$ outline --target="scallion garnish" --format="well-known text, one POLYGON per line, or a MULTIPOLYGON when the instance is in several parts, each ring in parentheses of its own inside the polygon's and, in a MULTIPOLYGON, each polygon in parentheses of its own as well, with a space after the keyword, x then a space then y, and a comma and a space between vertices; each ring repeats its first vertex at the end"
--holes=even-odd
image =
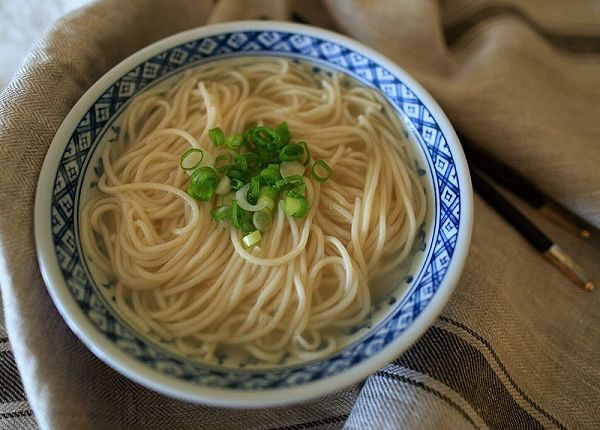
POLYGON ((294 161, 300 159, 304 153, 304 149, 301 145, 297 144, 287 144, 280 150, 279 157, 281 161, 294 161))
POLYGON ((237 150, 243 146, 244 142, 244 136, 240 134, 241 135, 236 135, 230 136, 225 139, 225 143, 228 148, 233 150, 237 150))
POLYGON ((236 200, 233 200, 231 204, 231 221, 233 226, 237 228, 241 228, 242 219, 243 213, 244 210, 239 207, 236 200))
POLYGON ((283 178, 275 183, 276 188, 277 188, 281 190, 286 189, 290 189, 298 187, 304 184, 304 182, 301 176, 297 175, 294 175, 283 178))
POLYGON ((253 129, 249 134, 252 136, 252 140, 257 147, 265 147, 270 150, 278 148, 283 138, 278 134, 276 130, 268 127, 261 126, 253 129))
POLYGON ((303 163, 301 164, 305 165, 305 166, 309 164, 311 160, 311 153, 306 142, 302 141, 301 140, 298 144, 302 146, 305 152, 305 156, 304 160, 299 160, 303 163))
MULTIPOLYGON (((286 122, 282 122, 274 128, 254 125, 249 126, 244 133, 226 136, 220 127, 211 128, 208 133, 209 138, 216 147, 223 146, 232 151, 220 154, 213 161, 202 161, 212 159, 211 153, 207 159, 203 150, 196 148, 187 149, 181 156, 180 167, 191 175, 187 193, 196 200, 209 201, 217 194, 217 206, 211 210, 211 215, 216 222, 223 223, 230 222, 233 227, 244 232, 243 242, 246 247, 253 246, 262 239, 261 232, 269 231, 273 221, 273 211, 283 189, 286 194, 283 201, 285 214, 297 218, 304 218, 308 212, 309 206, 306 195, 305 168, 312 160, 311 152, 305 141, 294 143, 286 122)), ((323 182, 332 176, 332 169, 324 160, 316 160, 312 165, 310 173, 316 181, 323 182)))
POLYGON ((279 190, 275 187, 266 185, 267 186, 261 186, 258 197, 257 201, 257 205, 265 204, 265 209, 272 211, 275 206, 275 202, 279 194, 279 190))
POLYGON ((208 133, 209 138, 216 147, 222 146, 225 142, 225 135, 223 131, 219 128, 218 127, 216 128, 210 129, 208 133))
POLYGON ((233 161, 233 158, 231 154, 221 154, 215 158, 214 165, 215 168, 218 173, 223 173, 227 172, 233 161))
POLYGON ((231 180, 231 185, 232 189, 236 190, 240 189, 244 184, 245 186, 246 176, 243 172, 236 168, 231 168, 227 171, 227 175, 231 180))
POLYGON ((250 203, 254 203, 258 199, 260 188, 260 180, 258 176, 253 176, 250 181, 250 185, 249 189, 247 193, 247 199, 250 203))
POLYGON ((204 157, 204 153, 201 149, 195 148, 190 148, 183 153, 180 159, 180 167, 184 170, 188 171, 195 170, 199 166, 202 161, 204 157))
POLYGON ((272 226, 272 214, 270 210, 265 209, 261 209, 261 210, 254 212, 253 219, 253 223, 255 227, 259 230, 263 232, 269 231, 272 226))
POLYGON ((237 155, 235 156, 234 157, 234 161, 237 168, 242 174, 247 174, 247 173, 249 169, 248 163, 246 157, 243 155, 237 155))
POLYGON ((211 199, 215 190, 219 183, 219 179, 217 173, 212 167, 207 166, 203 166, 198 168, 193 172, 190 180, 190 184, 187 191, 190 196, 198 200, 207 201, 211 199))
POLYGON ((210 186, 206 184, 190 184, 188 188, 187 193, 192 197, 197 200, 203 201, 207 201, 211 199, 214 193, 215 188, 210 186))
POLYGON ((262 164, 262 161, 260 157, 257 153, 253 152, 247 152, 243 154, 243 155, 246 160, 246 163, 248 167, 249 171, 255 171, 260 169, 262 164))
POLYGON ((282 122, 275 128, 275 132, 280 136, 280 139, 281 145, 286 145, 290 142, 291 136, 287 124, 288 123, 282 122))
POLYGON ((236 191, 243 187, 245 185, 244 182, 238 179, 231 179, 231 188, 236 191))
POLYGON ((232 189, 231 184, 231 179, 227 176, 223 176, 215 190, 216 194, 220 195, 224 195, 229 193, 232 189))
POLYGON ((260 175, 260 179, 263 184, 268 185, 274 185, 277 181, 281 179, 282 177, 280 173, 280 166, 277 164, 269 164, 266 168, 261 171, 260 175))
POLYGON ((214 220, 220 223, 222 223, 231 220, 231 207, 223 206, 220 207, 211 209, 211 214, 214 220))
POLYGON ((306 168, 300 161, 282 161, 279 167, 279 172, 280 170, 281 177, 287 177, 297 175, 303 176, 306 168))
POLYGON ((295 191, 289 191, 284 202, 285 206, 284 208, 287 215, 297 218, 303 218, 308 211, 308 202, 305 196, 295 191))
POLYGON ((256 230, 251 233, 243 237, 242 241, 246 247, 250 247, 256 244, 261 241, 262 237, 262 235, 259 230, 256 230))
POLYGON ((313 165, 311 173, 312 177, 316 180, 320 182, 324 182, 331 177, 333 172, 331 168, 325 161, 321 160, 316 160, 313 165))

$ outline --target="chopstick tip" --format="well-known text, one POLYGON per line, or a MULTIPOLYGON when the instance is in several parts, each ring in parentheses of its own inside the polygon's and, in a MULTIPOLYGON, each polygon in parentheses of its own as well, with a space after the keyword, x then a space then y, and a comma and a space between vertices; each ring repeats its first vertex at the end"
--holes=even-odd
POLYGON ((585 283, 584 288, 585 289, 589 291, 593 290, 594 289, 594 285, 591 281, 587 281, 589 282, 585 283))

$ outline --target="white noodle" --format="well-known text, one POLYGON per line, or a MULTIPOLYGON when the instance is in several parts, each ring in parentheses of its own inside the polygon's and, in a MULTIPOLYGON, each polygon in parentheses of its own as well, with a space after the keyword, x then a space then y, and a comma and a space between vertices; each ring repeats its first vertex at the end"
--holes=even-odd
POLYGON ((370 279, 394 270, 408 255, 425 214, 426 199, 415 172, 409 167, 413 162, 398 121, 383 113, 384 99, 373 90, 344 84, 342 75, 315 77, 306 67, 277 59, 236 59, 221 65, 191 69, 137 96, 124 112, 118 145, 107 145, 102 155, 105 171, 97 186, 102 193, 88 201, 82 211, 82 241, 88 260, 116 280, 115 304, 125 318, 142 332, 152 332, 165 340, 172 339, 182 353, 211 360, 219 349, 235 345, 260 360, 276 363, 287 353, 302 359, 322 357, 337 349, 332 327, 349 327, 363 320, 371 308, 370 279), (323 159, 333 168, 333 176, 322 184, 305 177, 310 208, 306 218, 298 220, 286 216, 280 203, 276 209, 272 228, 255 248, 244 249, 239 231, 217 224, 210 216, 211 202, 197 202, 185 193, 190 178, 179 167, 179 156, 190 147, 201 148, 209 161, 222 152, 209 143, 208 130, 219 125, 227 135, 243 132, 250 123, 274 125, 286 120, 294 141, 306 140, 315 159, 323 159))

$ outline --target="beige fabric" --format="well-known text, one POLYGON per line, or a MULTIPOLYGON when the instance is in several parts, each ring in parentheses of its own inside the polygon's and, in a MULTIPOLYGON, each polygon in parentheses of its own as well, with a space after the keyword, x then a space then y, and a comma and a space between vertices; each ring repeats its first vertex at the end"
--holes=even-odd
MULTIPOLYGON (((32 214, 36 182, 48 146, 65 115, 85 90, 113 65, 140 48, 167 35, 211 22, 233 19, 268 17, 287 20, 293 12, 309 21, 341 31, 389 56, 426 86, 442 106, 457 129, 490 150, 596 226, 600 226, 600 13, 597 2, 530 2, 520 8, 522 2, 426 1, 229 1, 104 0, 80 10, 59 22, 37 45, 12 82, 0 96, 0 275, 7 327, 28 396, 41 427, 56 429, 107 428, 266 428, 291 426, 325 416, 343 417, 325 422, 321 428, 338 428, 358 396, 358 386, 300 407, 260 411, 222 410, 184 403, 153 393, 117 374, 93 356, 68 329, 49 299, 35 260, 32 214), (502 5, 469 25, 460 25, 491 5, 502 5)), ((586 293, 577 289, 547 263, 497 214, 476 198, 473 244, 464 275, 444 315, 479 333, 490 345, 474 342, 520 405, 542 423, 548 421, 527 402, 523 393, 568 428, 600 428, 600 414, 596 399, 600 398, 600 292, 586 293)), ((433 428, 444 423, 468 423, 460 417, 447 418, 457 411, 420 400, 428 391, 420 391, 411 398, 411 391, 386 400, 398 415, 378 414, 378 399, 368 387, 361 393, 348 421, 347 428, 369 428, 378 416, 378 428, 396 428, 401 423, 433 428)), ((600 233, 586 243, 568 235, 523 208, 600 282, 600 233)), ((491 425, 485 410, 464 406, 465 414, 481 425, 491 425)), ((435 389, 468 403, 467 395, 452 393, 446 385, 435 389)), ((458 330, 438 321, 435 329, 458 330)), ((481 389, 477 396, 492 395, 481 389)))

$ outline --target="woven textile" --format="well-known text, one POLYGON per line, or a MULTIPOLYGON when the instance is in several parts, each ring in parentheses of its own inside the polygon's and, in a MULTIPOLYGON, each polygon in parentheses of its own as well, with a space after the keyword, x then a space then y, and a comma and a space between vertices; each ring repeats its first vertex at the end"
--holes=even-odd
MULTIPOLYGON (((0 98, 0 272, 6 331, 0 330, 0 428, 96 429, 231 428, 257 429, 538 428, 600 428, 600 293, 580 291, 550 265, 510 226, 479 198, 475 198, 475 220, 471 250, 462 279, 441 317, 409 351, 358 385, 303 405, 261 410, 218 409, 177 401, 143 388, 107 367, 79 342, 60 317, 46 291, 36 261, 33 230, 33 203, 38 173, 53 136, 73 104, 106 71, 133 52, 167 35, 213 22, 258 18, 307 22, 344 33, 389 56, 430 90, 460 132, 489 150, 595 226, 600 227, 600 11, 597 1, 562 2, 535 0, 525 2, 493 0, 411 1, 378 0, 297 1, 101 0, 74 12, 61 20, 39 40, 0 98)), ((515 200, 519 207, 585 267, 594 280, 600 281, 600 234, 586 242, 568 235, 515 200)))

